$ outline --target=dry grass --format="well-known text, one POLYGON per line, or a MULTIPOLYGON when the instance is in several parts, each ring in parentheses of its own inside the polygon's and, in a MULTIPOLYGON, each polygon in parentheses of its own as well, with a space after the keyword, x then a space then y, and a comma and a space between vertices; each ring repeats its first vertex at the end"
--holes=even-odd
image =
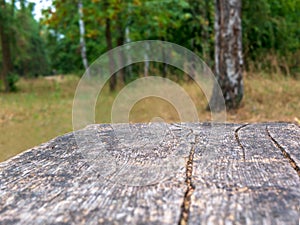
POLYGON ((34 80, 23 80, 22 78, 18 84, 20 91, 16 93, 10 93, 8 94, 0 93, 0 103, 1 107, 0 114, 0 130, 1 134, 0 139, 0 161, 8 158, 26 149, 47 141, 51 138, 72 130, 72 122, 71 118, 72 104, 72 100, 77 83, 77 79, 73 77, 65 77, 63 81, 47 80, 41 78, 34 80))
MULTIPOLYGON (((39 144, 59 135, 72 131, 72 106, 74 94, 77 84, 78 78, 74 76, 66 76, 62 79, 49 79, 41 78, 34 80, 27 80, 21 79, 18 84, 20 91, 16 93, 12 93, 8 94, 0 93, 0 103, 1 107, 0 114, 0 161, 8 158, 26 149, 39 144)), ((245 95, 241 106, 238 110, 227 112, 227 120, 230 122, 249 122, 278 121, 299 122, 300 116, 300 81, 294 79, 281 76, 276 76, 272 77, 264 75, 245 76, 245 95)), ((174 107, 163 99, 149 97, 140 101, 130 110, 129 122, 147 122, 156 117, 162 118, 166 121, 171 122, 179 120, 179 116, 174 107)), ((111 121, 111 108, 115 97, 117 96, 118 92, 110 93, 106 85, 97 103, 96 110, 96 123, 107 123, 111 121)), ((210 120, 210 113, 205 110, 207 103, 205 98, 197 86, 190 83, 185 83, 181 85, 187 92, 196 105, 200 121, 210 120)))
POLYGON ((294 79, 281 76, 266 77, 266 75, 259 76, 247 76, 245 79, 245 94, 243 102, 240 108, 235 112, 229 112, 229 121, 248 122, 282 121, 296 122, 297 118, 300 118, 300 81, 294 79))

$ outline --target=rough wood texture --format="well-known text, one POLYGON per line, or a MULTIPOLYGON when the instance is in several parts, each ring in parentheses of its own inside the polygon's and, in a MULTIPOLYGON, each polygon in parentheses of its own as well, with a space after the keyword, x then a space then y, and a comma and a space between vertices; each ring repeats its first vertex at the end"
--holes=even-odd
MULTIPOLYGON (((244 126, 234 125, 225 127, 223 135, 217 137, 207 136, 205 130, 199 130, 199 140, 196 144, 196 149, 194 163, 194 172, 193 183, 196 188, 193 194, 192 203, 190 210, 190 224, 196 224, 200 221, 206 224, 297 224, 299 219, 300 191, 299 193, 300 183, 299 176, 295 170, 290 164, 289 159, 284 156, 281 151, 274 143, 268 135, 268 130, 273 130, 276 126, 276 133, 280 133, 292 147, 294 141, 287 131, 299 132, 299 128, 294 125, 280 124, 281 125, 265 124, 258 124, 244 126), (211 138, 217 138, 212 141, 208 140, 211 138)), ((300 152, 300 148, 292 150, 300 152)))
POLYGON ((107 125, 94 125, 77 132, 88 139, 84 148, 77 148, 74 133, 64 135, 25 152, 5 162, 0 163, 0 224, 294 224, 299 224, 300 186, 299 168, 300 156, 300 128, 294 124, 274 123, 245 125, 233 124, 218 124, 214 125, 194 123, 168 125, 168 130, 157 147, 153 141, 143 145, 148 140, 162 138, 154 134, 160 132, 159 126, 149 126, 152 132, 147 132, 147 126, 140 124, 134 125, 139 131, 138 137, 124 141, 126 137, 126 124, 114 127, 107 125), (97 131, 99 139, 92 138, 91 131, 97 131), (175 159, 175 163, 167 163, 168 155, 175 159), (111 154, 105 162, 105 152, 111 154), (141 166, 147 169, 140 170, 141 166))

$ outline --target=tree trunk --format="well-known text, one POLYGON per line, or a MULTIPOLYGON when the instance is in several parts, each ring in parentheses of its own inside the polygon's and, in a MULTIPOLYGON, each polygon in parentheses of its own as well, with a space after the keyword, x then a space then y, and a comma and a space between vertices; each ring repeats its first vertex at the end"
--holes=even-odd
POLYGON ((208 48, 206 54, 207 54, 205 59, 207 64, 210 66, 214 65, 213 64, 214 54, 214 44, 210 37, 212 36, 214 31, 208 28, 212 27, 213 22, 214 24, 214 20, 213 16, 211 12, 212 5, 210 0, 205 0, 205 14, 207 22, 208 22, 206 31, 205 36, 205 40, 209 40, 207 42, 208 48))
POLYGON ((147 77, 149 74, 149 65, 150 67, 149 62, 149 57, 147 51, 151 50, 149 48, 149 44, 147 42, 143 45, 145 45, 145 48, 146 50, 144 54, 144 77, 147 77))
MULTIPOLYGON (((116 84, 117 82, 115 74, 113 74, 113 73, 115 66, 115 62, 112 54, 109 52, 109 58, 110 74, 111 74, 110 81, 110 91, 112 91, 116 89, 116 84)), ((106 26, 105 33, 107 45, 107 50, 110 51, 113 48, 112 43, 111 29, 110 24, 110 19, 108 18, 106 18, 106 26)))
POLYGON ((2 56, 2 70, 1 75, 4 85, 6 93, 10 91, 10 88, 7 77, 9 76, 9 73, 11 73, 13 68, 11 58, 11 54, 9 34, 9 30, 6 22, 4 18, 4 13, 6 13, 6 5, 5 0, 2 0, 1 3, 1 13, 3 18, 1 18, 0 23, 0 36, 1 40, 2 56))
MULTIPOLYGON (((129 77, 130 80, 132 77, 132 66, 130 65, 132 60, 131 61, 131 57, 129 53, 126 57, 127 63, 129 64, 126 68, 126 77, 129 77)), ((130 43, 131 42, 130 35, 130 31, 129 26, 126 26, 125 31, 125 37, 126 43, 130 43)), ((130 48, 128 45, 127 47, 128 51, 130 48)))
POLYGON ((79 0, 78 4, 79 20, 79 25, 80 37, 80 41, 81 55, 83 64, 86 71, 87 71, 89 66, 86 51, 86 45, 84 35, 85 37, 85 26, 83 18, 84 18, 83 11, 83 5, 81 0, 79 0))
MULTIPOLYGON (((215 22, 215 72, 225 100, 226 106, 229 109, 237 108, 242 100, 243 94, 243 90, 242 69, 243 65, 242 50, 242 38, 241 15, 241 0, 215 0, 216 5, 215 22)), ((211 103, 214 104, 214 95, 211 100, 211 103)))
MULTIPOLYGON (((117 46, 120 46, 124 44, 125 34, 122 24, 122 21, 120 17, 118 17, 117 22, 117 27, 118 35, 117 42, 117 46)), ((123 68, 119 70, 118 74, 121 78, 124 83, 126 82, 125 69, 126 68, 123 68)), ((125 61, 125 56, 123 51, 121 51, 119 57, 119 61, 121 65, 124 65, 125 61)))
MULTIPOLYGON (((166 78, 167 73, 168 69, 168 64, 164 63, 162 63, 162 77, 165 78, 166 78)), ((167 61, 167 57, 170 57, 168 56, 167 56, 164 48, 162 48, 162 58, 165 63, 167 61)), ((163 37, 160 38, 162 39, 160 40, 165 41, 163 37)))

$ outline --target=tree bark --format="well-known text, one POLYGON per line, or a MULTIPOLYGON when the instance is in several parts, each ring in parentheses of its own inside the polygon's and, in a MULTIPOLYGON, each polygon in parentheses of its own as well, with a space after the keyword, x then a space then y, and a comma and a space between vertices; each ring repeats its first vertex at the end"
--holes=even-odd
MULTIPOLYGON (((165 78, 166 78, 168 70, 168 64, 164 63, 162 63, 162 77, 165 78)), ((162 50, 162 58, 165 63, 167 61, 167 57, 170 57, 168 56, 167 56, 165 51, 163 47, 162 50)), ((162 41, 166 41, 165 40, 162 36, 161 39, 162 41)))
POLYGON ((12 70, 13 68, 11 58, 11 52, 9 34, 9 30, 3 14, 6 13, 6 9, 7 11, 5 0, 1 0, 1 13, 3 18, 1 18, 0 23, 0 36, 1 40, 2 56, 2 70, 1 74, 2 80, 4 84, 5 91, 8 92, 10 91, 10 87, 7 78, 12 70))
MULTIPOLYGON (((110 78, 110 91, 112 91, 116 89, 116 86, 117 82, 115 74, 113 74, 113 73, 115 66, 115 62, 112 54, 109 52, 109 64, 111 77, 110 78)), ((111 29, 110 22, 111 22, 109 18, 106 18, 106 25, 105 34, 107 45, 107 50, 110 51, 113 48, 112 43, 111 29)))
POLYGON ((86 71, 88 70, 89 65, 87 57, 86 48, 85 37, 84 39, 85 33, 85 26, 83 18, 84 18, 83 9, 83 4, 81 0, 79 0, 78 4, 79 20, 79 25, 80 37, 80 41, 81 55, 83 64, 86 71))
MULTIPOLYGON (((243 65, 242 50, 242 38, 241 15, 241 0, 215 0, 215 72, 225 100, 226 106, 229 109, 237 108, 242 100, 243 94, 243 88, 242 69, 243 65)), ((210 104, 214 104, 213 96, 210 104)))
POLYGON ((144 53, 144 77, 147 77, 149 74, 149 65, 150 67, 149 62, 149 55, 148 57, 147 51, 151 50, 149 49, 149 45, 146 41, 145 45, 144 43, 146 51, 144 53))
MULTIPOLYGON (((127 64, 129 64, 125 69, 127 79, 129 77, 130 80, 132 77, 132 66, 130 65, 132 60, 131 61, 131 57, 129 53, 126 57, 127 64)), ((125 39, 126 43, 130 43, 131 42, 130 35, 130 30, 129 26, 126 26, 125 31, 125 39)), ((130 48, 130 46, 127 46, 128 51, 130 48)))
MULTIPOLYGON (((125 38, 125 33, 122 25, 122 21, 120 17, 121 16, 118 16, 117 23, 118 38, 117 39, 117 46, 120 46, 124 44, 125 38)), ((123 68, 118 71, 119 78, 120 76, 122 80, 125 84, 126 80, 126 77, 125 68, 123 68)), ((119 57, 119 61, 121 65, 124 65, 125 61, 125 56, 123 51, 121 51, 119 57)))

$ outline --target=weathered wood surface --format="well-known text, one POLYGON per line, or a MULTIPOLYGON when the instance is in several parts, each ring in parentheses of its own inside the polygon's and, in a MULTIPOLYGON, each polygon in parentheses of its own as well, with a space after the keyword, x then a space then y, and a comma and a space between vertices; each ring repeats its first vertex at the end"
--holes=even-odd
POLYGON ((74 133, 64 135, 25 152, 5 162, 0 163, 0 224, 294 224, 298 224, 300 215, 300 129, 297 125, 285 123, 245 124, 217 124, 213 126, 206 124, 195 123, 168 125, 168 132, 162 137, 154 134, 160 132, 159 127, 150 126, 151 132, 139 128, 148 126, 140 124, 135 125, 139 132, 138 137, 126 140, 125 124, 114 127, 107 125, 93 125, 76 133, 87 137, 87 142, 83 148, 78 148, 74 133), (99 139, 90 138, 90 132, 97 130, 99 139), (161 138, 159 146, 148 140, 161 138), (146 144, 141 145, 143 137, 146 144), (105 151, 111 155, 102 154, 105 151), (141 166, 147 169, 140 170, 141 166), (115 132, 117 128, 121 132, 115 132))

